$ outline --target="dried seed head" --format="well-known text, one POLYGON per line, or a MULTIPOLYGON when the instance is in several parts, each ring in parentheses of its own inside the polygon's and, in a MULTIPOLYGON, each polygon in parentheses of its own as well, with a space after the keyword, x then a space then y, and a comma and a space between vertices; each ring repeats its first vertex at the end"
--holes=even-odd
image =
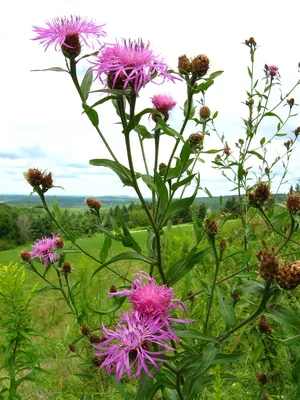
POLYGON ((261 333, 266 334, 273 332, 269 324, 269 320, 263 315, 262 315, 259 320, 258 323, 258 328, 261 333))
POLYGON ((183 55, 178 58, 178 69, 181 74, 182 72, 182 74, 191 72, 191 62, 186 55, 183 55))
POLYGON ((209 235, 211 235, 215 236, 218 232, 218 226, 215 220, 213 220, 205 219, 205 227, 208 232, 209 235))
POLYGON ((202 106, 199 112, 200 117, 203 119, 207 119, 209 118, 211 113, 209 108, 207 106, 203 106, 203 108, 202 106))
POLYGON ((89 327, 87 325, 83 325, 82 327, 81 325, 81 329, 80 327, 82 335, 87 336, 89 335, 90 331, 89 327))
POLYGON ((283 263, 278 266, 278 269, 276 279, 282 289, 291 290, 297 287, 300 283, 300 261, 294 261, 296 262, 288 263, 283 263))
POLYGON ((271 194, 270 192, 270 188, 269 184, 261 183, 259 183, 253 192, 248 193, 248 198, 249 204, 253 207, 257 207, 262 205, 269 199, 271 194))
POLYGON ((27 262, 31 260, 31 256, 29 252, 27 250, 23 250, 20 254, 21 259, 25 262, 27 262))
POLYGON ((202 77, 207 73, 209 66, 209 60, 207 56, 203 54, 201 54, 194 58, 191 63, 191 71, 197 78, 201 78, 202 77))
POLYGON ((88 207, 95 210, 99 210, 102 206, 102 203, 94 198, 91 197, 87 197, 89 198, 85 198, 87 199, 85 200, 88 207))
POLYGON ((266 374, 261 372, 258 372, 256 375, 257 381, 262 385, 266 385, 268 381, 268 378, 266 374))
POLYGON ((71 264, 69 262, 65 262, 62 264, 61 271, 62 273, 66 275, 70 274, 72 269, 71 264))
POLYGON ((204 135, 199 133, 193 133, 195 134, 191 134, 188 139, 190 143, 191 149, 194 150, 200 150, 204 147, 203 146, 204 135))
POLYGON ((279 263, 274 254, 274 249, 272 248, 269 250, 263 249, 258 252, 257 256, 260 262, 259 265, 259 273, 262 278, 268 280, 276 279, 277 275, 279 263))
POLYGON ((298 193, 288 194, 286 201, 286 206, 288 210, 291 214, 300 214, 300 194, 298 193))
POLYGON ((36 187, 40 186, 43 182, 44 176, 43 178, 43 173, 38 169, 34 168, 30 168, 25 174, 24 172, 25 178, 32 187, 36 187))

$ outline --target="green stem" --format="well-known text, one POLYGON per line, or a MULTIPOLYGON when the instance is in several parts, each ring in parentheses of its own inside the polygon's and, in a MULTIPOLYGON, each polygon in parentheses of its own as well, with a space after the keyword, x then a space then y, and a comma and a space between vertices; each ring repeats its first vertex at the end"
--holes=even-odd
POLYGON ((214 275, 213 282, 210 295, 207 313, 205 322, 204 327, 204 334, 206 333, 208 325, 210 315, 212 307, 214 293, 216 285, 219 268, 220 264, 220 260, 218 256, 215 242, 215 238, 216 237, 212 236, 212 245, 214 253, 216 266, 214 275))
POLYGON ((278 247, 275 252, 276 254, 280 252, 283 247, 290 241, 294 231, 295 226, 295 222, 291 215, 291 222, 290 229, 288 235, 278 247))
POLYGON ((264 309, 267 304, 270 297, 274 295, 274 294, 280 289, 276 288, 271 289, 271 281, 265 281, 265 291, 262 298, 260 303, 256 311, 247 318, 240 323, 235 327, 225 334, 222 335, 217 338, 218 342, 222 342, 230 336, 235 332, 241 328, 246 325, 258 316, 264 309))
POLYGON ((67 285, 69 297, 73 306, 76 316, 78 322, 81 323, 75 301, 73 294, 70 288, 68 277, 68 275, 66 274, 64 274, 64 277, 67 285))

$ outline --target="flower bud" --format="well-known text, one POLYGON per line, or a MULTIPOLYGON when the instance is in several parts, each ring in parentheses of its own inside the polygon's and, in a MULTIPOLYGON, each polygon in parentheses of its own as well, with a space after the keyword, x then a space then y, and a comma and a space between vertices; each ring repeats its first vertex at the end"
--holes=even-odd
POLYGON ((69 350, 72 352, 76 352, 76 346, 72 344, 69 344, 69 350))
POLYGON ((162 169, 167 167, 167 165, 166 164, 162 162, 162 163, 159 164, 159 170, 163 170, 162 169))
POLYGON ((204 120, 209 118, 211 113, 210 114, 210 110, 207 106, 203 106, 203 108, 202 106, 199 113, 201 118, 204 119, 204 120))
POLYGON ((205 227, 208 232, 209 235, 211 235, 215 236, 218 232, 218 226, 215 220, 213 220, 205 219, 205 227))
POLYGON ((89 198, 85 198, 87 199, 85 200, 88 207, 95 210, 99 210, 102 206, 102 203, 94 198, 91 197, 87 197, 89 198))
POLYGON ((29 252, 27 250, 23 250, 20 254, 21 259, 25 262, 27 262, 31 260, 31 256, 29 252))
POLYGON ((256 374, 256 377, 258 381, 261 385, 266 385, 268 381, 267 375, 264 373, 260 372, 256 374))
POLYGON ((87 336, 89 335, 90 331, 89 327, 87 325, 83 325, 82 327, 81 325, 81 329, 80 327, 82 335, 87 336))
POLYGON ((261 333, 266 334, 271 333, 272 331, 271 327, 270 327, 268 318, 267 318, 263 315, 262 315, 259 320, 258 323, 258 329, 261 333))
POLYGON ((291 108, 292 108, 295 102, 294 98, 289 98, 291 99, 287 99, 287 103, 290 107, 291 108))
POLYGON ((263 249, 258 252, 257 257, 260 261, 259 266, 259 273, 262 278, 266 280, 271 280, 276 278, 279 264, 274 253, 274 249, 270 248, 269 250, 263 249))
POLYGON ((226 238, 224 238, 220 241, 219 248, 222 249, 226 249, 227 247, 227 243, 226 238))
POLYGON ((78 33, 74 33, 72 34, 67 34, 65 38, 64 44, 61 46, 62 52, 64 56, 71 59, 72 58, 76 58, 81 52, 81 46, 78 33))
POLYGON ((283 263, 279 265, 277 273, 276 279, 282 289, 290 290, 296 288, 300 283, 300 261, 294 261, 296 262, 287 263, 283 263))
POLYGON ((185 55, 178 57, 178 69, 181 74, 182 72, 182 74, 191 72, 191 62, 186 55, 185 55))
POLYGON ((201 54, 194 58, 191 63, 191 72, 198 78, 200 78, 206 74, 209 68, 209 60, 207 56, 203 54, 201 54))
POLYGON ((72 269, 71 264, 69 262, 65 262, 62 264, 61 271, 62 273, 66 275, 70 274, 72 269))
POLYGON ((24 172, 25 178, 32 187, 36 187, 40 186, 43 182, 43 173, 38 169, 34 168, 30 168, 25 174, 24 172))
POLYGON ((195 134, 191 134, 188 139, 190 143, 191 149, 194 150, 202 150, 203 146, 204 135, 199 133, 193 133, 195 134))
POLYGON ((288 210, 291 214, 295 214, 298 215, 300 214, 300 194, 298 193, 292 193, 287 196, 286 202, 286 206, 288 210))

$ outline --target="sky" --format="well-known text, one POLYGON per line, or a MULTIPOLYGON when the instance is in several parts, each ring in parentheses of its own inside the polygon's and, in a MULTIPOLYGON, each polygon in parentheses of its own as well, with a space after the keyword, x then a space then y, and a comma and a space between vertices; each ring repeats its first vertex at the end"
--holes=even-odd
MULTIPOLYGON (((113 43, 121 38, 142 39, 150 42, 155 53, 160 54, 171 68, 176 69, 178 57, 184 54, 191 58, 204 53, 210 58, 210 72, 225 70, 206 95, 206 104, 213 111, 219 113, 215 123, 220 135, 224 134, 231 149, 235 152, 235 142, 245 134, 242 117, 247 117, 247 108, 243 103, 250 86, 247 70, 249 63, 249 49, 241 43, 253 36, 259 46, 256 59, 255 74, 257 78, 264 78, 264 64, 279 66, 282 94, 286 93, 300 78, 297 66, 300 59, 297 1, 274 2, 222 0, 180 2, 155 0, 144 2, 135 0, 126 2, 118 0, 111 2, 88 0, 83 1, 71 0, 14 0, 6 3, 1 12, 0 41, 2 55, 0 65, 1 86, 0 151, 0 194, 28 194, 32 191, 22 174, 30 167, 52 172, 56 185, 61 186, 65 189, 52 189, 50 194, 92 196, 119 195, 135 195, 132 188, 124 187, 115 174, 106 168, 89 166, 89 160, 95 158, 109 158, 108 154, 96 131, 82 112, 81 103, 69 76, 60 72, 32 72, 32 70, 65 66, 63 54, 50 47, 45 51, 33 38, 32 25, 44 27, 46 21, 58 17, 77 15, 93 19, 100 24, 104 23, 107 36, 102 42, 113 43)), ((171 94, 177 103, 168 122, 174 129, 180 129, 183 118, 182 109, 185 98, 185 87, 183 82, 160 85, 148 84, 140 93, 137 108, 151 107, 151 96, 161 93, 171 94)), ((113 106, 107 102, 98 111, 101 130, 122 164, 128 165, 123 135, 113 106)), ((196 168, 200 175, 202 188, 206 187, 215 196, 232 194, 233 185, 222 176, 221 171, 211 168, 212 156, 206 155, 196 168)), ((298 176, 300 151, 297 147, 291 157, 289 171, 279 192, 287 192, 290 185, 297 182, 298 176)), ((284 153, 284 142, 289 138, 276 138, 273 144, 267 148, 270 160, 284 153)), ((270 118, 259 130, 255 144, 263 137, 268 137, 274 133, 275 122, 270 118)), ((133 139, 133 155, 137 171, 144 172, 140 149, 135 135, 133 139)), ((158 162, 166 162, 169 158, 171 143, 164 136, 158 162)), ((205 141, 205 150, 222 148, 218 137, 213 133, 205 141)), ((292 131, 300 125, 300 119, 297 115, 289 121, 284 130, 293 139, 292 131)), ((153 145, 146 142, 146 153, 150 166, 153 161, 153 145)), ((277 170, 272 191, 276 192, 282 170, 281 162, 277 170)), ((185 138, 200 129, 190 122, 185 132, 185 138)), ((258 173, 258 160, 253 158, 253 173, 258 173)), ((296 103, 300 103, 298 87, 293 94, 296 103)), ((80 69, 81 75, 89 65, 85 62, 80 69)), ((280 115, 284 118, 288 108, 284 106, 280 115)), ((147 188, 142 186, 143 195, 148 196, 147 188)), ((142 122, 154 128, 146 118, 142 122)), ((200 191, 197 196, 205 196, 204 192, 200 191)), ((92 102, 100 98, 95 94, 92 102)), ((275 99, 281 94, 275 91, 275 99)), ((294 107, 297 114, 300 107, 294 107)), ((83 53, 89 50, 85 47, 83 53)))

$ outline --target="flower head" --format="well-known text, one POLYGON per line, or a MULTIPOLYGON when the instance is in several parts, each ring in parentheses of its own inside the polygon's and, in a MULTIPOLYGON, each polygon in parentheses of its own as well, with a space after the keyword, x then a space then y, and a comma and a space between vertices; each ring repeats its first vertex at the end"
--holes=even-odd
POLYGON ((42 239, 38 240, 32 245, 33 249, 33 251, 29 252, 31 258, 38 258, 42 261, 44 262, 44 266, 47 267, 48 263, 52 263, 58 260, 58 255, 54 252, 52 250, 57 248, 61 248, 61 239, 59 238, 59 234, 56 235, 52 234, 52 238, 48 238, 44 237, 42 239))
POLYGON ((99 368, 105 367, 108 374, 115 372, 117 379, 120 381, 125 372, 131 380, 133 371, 135 377, 139 377, 143 369, 148 375, 152 377, 149 367, 150 363, 158 370, 157 362, 168 362, 156 356, 163 354, 167 351, 173 349, 164 342, 171 339, 170 334, 163 330, 163 323, 158 316, 145 319, 137 313, 124 313, 120 322, 113 331, 102 326, 105 340, 93 347, 101 352, 94 354, 96 356, 105 358, 99 368), (161 350, 152 352, 151 348, 153 343, 160 346, 161 350))
POLYGON ((277 66, 273 65, 267 66, 269 65, 265 65, 266 73, 267 77, 276 78, 280 78, 279 68, 277 66))
MULTIPOLYGON (((165 120, 168 120, 169 116, 169 111, 173 109, 175 107, 176 103, 172 97, 164 94, 157 94, 159 95, 154 95, 151 100, 154 107, 157 111, 161 112, 164 116, 165 120)), ((152 117, 153 118, 155 122, 157 117, 154 113, 152 117)))
POLYGON ((149 43, 145 44, 142 40, 134 41, 130 41, 123 40, 123 42, 110 45, 106 45, 97 57, 96 61, 92 62, 99 78, 103 83, 102 76, 103 73, 107 75, 106 83, 109 88, 125 90, 128 86, 133 87, 136 94, 149 82, 153 80, 156 75, 162 76, 163 80, 168 79, 174 82, 176 78, 168 72, 168 66, 157 56, 151 51, 149 43))
POLYGON ((103 25, 98 25, 93 22, 79 16, 72 16, 69 18, 66 17, 53 19, 52 22, 46 21, 47 28, 33 26, 34 31, 38 35, 32 40, 37 40, 44 45, 46 51, 50 45, 54 44, 56 50, 61 49, 68 54, 65 56, 71 56, 76 57, 80 52, 81 48, 80 39, 82 39, 85 44, 90 47, 87 39, 93 39, 98 41, 99 37, 107 35, 102 29, 103 25))

